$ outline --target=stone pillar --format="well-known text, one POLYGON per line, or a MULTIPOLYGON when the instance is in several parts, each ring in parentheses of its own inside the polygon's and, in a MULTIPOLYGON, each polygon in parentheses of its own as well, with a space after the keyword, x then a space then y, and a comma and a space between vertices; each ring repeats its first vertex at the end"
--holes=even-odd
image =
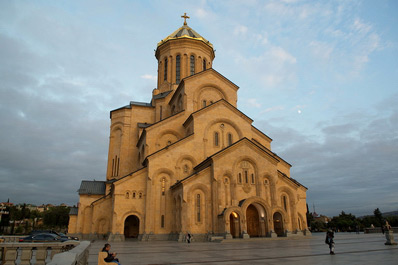
POLYGON ((17 259, 17 247, 8 247, 6 248, 5 248, 3 253, 4 257, 3 256, 4 261, 4 265, 15 265, 16 257, 17 259))
POLYGON ((21 250, 21 256, 20 258, 21 260, 19 264, 22 265, 30 265, 30 261, 32 256, 32 246, 28 246, 26 247, 22 247, 21 250))
POLYGON ((278 237, 278 235, 273 231, 275 230, 270 230, 270 232, 268 234, 269 237, 274 238, 278 237))
POLYGON ((47 248, 45 247, 37 247, 36 254, 36 263, 34 264, 39 265, 43 265, 47 264, 45 262, 47 254, 47 248))

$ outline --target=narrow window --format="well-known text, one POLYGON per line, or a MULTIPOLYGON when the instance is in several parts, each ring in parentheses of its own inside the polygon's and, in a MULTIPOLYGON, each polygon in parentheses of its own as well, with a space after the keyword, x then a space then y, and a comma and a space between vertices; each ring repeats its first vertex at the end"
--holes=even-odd
POLYGON ((132 198, 135 199, 136 197, 136 193, 134 191, 132 194, 132 198))
POLYGON ((165 179, 164 177, 161 181, 161 188, 162 194, 164 197, 165 193, 165 179))
POLYGON ((230 133, 228 133, 228 145, 232 145, 232 134, 230 133))
POLYGON ((251 183, 254 184, 255 184, 254 174, 251 174, 251 183))
POLYGON ((207 104, 206 100, 203 100, 202 103, 202 107, 206 107, 206 103, 207 104))
POLYGON ((203 59, 203 71, 207 70, 206 69, 206 59, 203 59))
POLYGON ((195 73, 195 59, 194 55, 191 55, 190 58, 190 75, 196 74, 195 73))
POLYGON ((168 64, 168 60, 166 57, 164 67, 164 81, 168 80, 167 79, 167 72, 168 64))
POLYGON ((126 192, 125 198, 128 199, 129 199, 129 192, 126 192))
POLYGON ((177 55, 176 58, 176 83, 179 84, 180 82, 180 55, 177 55))
POLYGON ((240 172, 238 175, 238 181, 240 185, 242 182, 242 177, 240 172))
POLYGON ((287 203, 286 196, 283 196, 283 205, 286 212, 287 210, 287 203))
POLYGON ((164 216, 163 214, 161 217, 161 228, 164 228, 164 222, 165 224, 164 216))
POLYGON ((143 198, 142 197, 142 192, 140 192, 139 195, 139 199, 143 198))
POLYGON ((120 158, 117 158, 117 172, 116 174, 118 177, 119 173, 119 168, 120 162, 120 158))
POLYGON ((162 120, 162 106, 160 106, 160 120, 162 120))
POLYGON ((112 161, 112 172, 111 176, 114 176, 114 166, 115 162, 113 158, 112 161))
POLYGON ((244 171, 245 177, 245 183, 248 183, 248 174, 247 170, 244 171))
POLYGON ((201 220, 201 203, 200 194, 197 194, 197 222, 200 222, 201 220))
POLYGON ((185 164, 183 168, 184 172, 184 173, 188 173, 188 165, 185 164))
POLYGON ((214 145, 217 146, 219 145, 219 136, 218 132, 215 132, 214 135, 214 145))

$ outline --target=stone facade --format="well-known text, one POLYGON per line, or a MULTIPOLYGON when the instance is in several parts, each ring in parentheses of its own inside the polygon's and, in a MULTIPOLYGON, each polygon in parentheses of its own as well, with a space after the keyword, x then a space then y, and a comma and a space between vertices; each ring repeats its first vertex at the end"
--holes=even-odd
POLYGON ((158 88, 153 90, 151 103, 133 102, 111 112, 110 138, 106 181, 83 181, 79 190, 80 200, 78 207, 71 215, 68 232, 84 238, 107 238, 114 241, 123 240, 127 237, 136 237, 142 240, 182 240, 187 232, 193 234, 195 240, 210 240, 214 237, 237 238, 309 235, 306 220, 306 188, 290 176, 290 164, 271 151, 271 138, 252 125, 253 120, 237 109, 237 86, 211 67, 215 56, 213 45, 185 24, 159 43, 155 55, 158 61, 158 88))

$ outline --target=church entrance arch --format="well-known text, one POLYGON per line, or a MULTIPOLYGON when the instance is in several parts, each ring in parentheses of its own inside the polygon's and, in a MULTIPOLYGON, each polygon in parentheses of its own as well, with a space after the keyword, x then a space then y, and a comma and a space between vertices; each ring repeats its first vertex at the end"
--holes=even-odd
POLYGON ((250 237, 259 237, 261 233, 260 228, 260 219, 258 211, 256 207, 253 204, 249 205, 249 206, 246 211, 247 229, 247 233, 248 233, 250 237))
POLYGON ((127 217, 124 223, 124 234, 125 238, 138 238, 139 232, 139 225, 140 221, 138 217, 135 215, 131 215, 127 217))
POLYGON ((230 215, 230 232, 233 238, 239 238, 240 234, 240 220, 239 216, 236 212, 232 212, 230 215))
POLYGON ((284 234, 283 221, 282 216, 279 212, 275 212, 273 216, 274 225, 274 229, 275 233, 279 236, 283 236, 284 234))

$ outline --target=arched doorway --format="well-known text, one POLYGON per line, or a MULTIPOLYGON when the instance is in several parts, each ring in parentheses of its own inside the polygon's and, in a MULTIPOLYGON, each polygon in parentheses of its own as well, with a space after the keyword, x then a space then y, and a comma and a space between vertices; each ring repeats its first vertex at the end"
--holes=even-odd
POLYGON ((251 203, 247 209, 246 213, 247 227, 247 233, 248 233, 250 237, 256 237, 260 236, 260 229, 259 216, 257 208, 253 205, 251 203))
POLYGON ((124 232, 125 238, 137 238, 139 234, 139 222, 140 222, 138 217, 134 215, 131 215, 127 217, 124 224, 124 232))
POLYGON ((239 216, 236 212, 232 212, 230 215, 230 232, 233 238, 237 238, 240 237, 240 220, 239 216))
POLYGON ((284 234, 283 221, 282 216, 279 212, 275 212, 273 216, 274 225, 274 229, 275 233, 279 236, 283 236, 284 234))

